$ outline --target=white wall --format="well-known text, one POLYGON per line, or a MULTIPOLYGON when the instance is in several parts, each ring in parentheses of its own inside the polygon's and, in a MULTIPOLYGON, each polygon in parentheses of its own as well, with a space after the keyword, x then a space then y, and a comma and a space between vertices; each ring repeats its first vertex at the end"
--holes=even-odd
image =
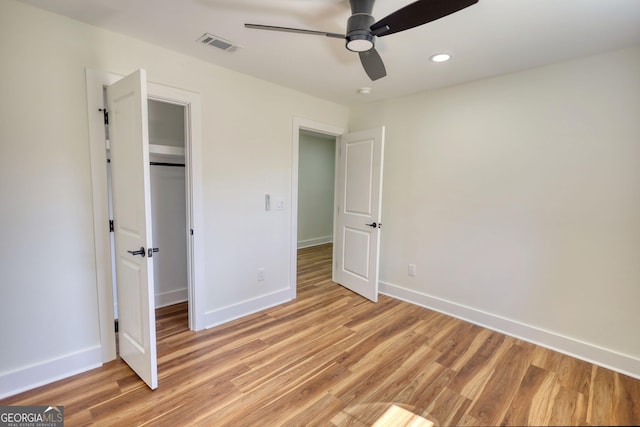
POLYGON ((333 234, 334 178, 335 172, 335 138, 328 138, 301 132, 299 138, 298 215, 298 248, 331 242, 333 234))
POLYGON ((159 247, 159 252, 153 258, 155 301, 156 307, 161 307, 188 300, 187 263, 186 216, 185 183, 185 167, 153 165, 150 168, 150 180, 154 247, 159 247))
POLYGON ((350 124, 353 130, 385 125, 387 131, 383 199, 383 228, 381 252, 381 278, 385 292, 461 316, 640 376, 640 344, 637 329, 640 324, 640 82, 640 46, 463 85, 353 108, 350 124), (417 264, 417 278, 407 277, 407 264, 417 264))
POLYGON ((127 75, 138 68, 145 68, 151 81, 200 93, 202 98, 203 228, 195 231, 207 242, 204 268, 207 321, 210 325, 284 299, 289 286, 292 137, 293 116, 302 117, 345 128, 349 113, 345 107, 217 67, 138 40, 102 30, 10 0, 0 1, 0 49, 3 64, 0 70, 0 189, 3 200, 0 216, 0 338, 4 351, 0 352, 0 396, 101 363, 92 219, 92 204, 86 99, 85 67, 127 75), (264 193, 283 196, 286 210, 265 212, 264 193), (265 281, 257 282, 257 267, 265 267, 265 281))

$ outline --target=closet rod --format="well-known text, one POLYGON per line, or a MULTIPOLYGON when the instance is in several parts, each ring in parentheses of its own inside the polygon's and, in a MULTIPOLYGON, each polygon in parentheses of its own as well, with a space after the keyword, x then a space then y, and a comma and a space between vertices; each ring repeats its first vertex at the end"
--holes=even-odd
POLYGON ((179 167, 185 167, 185 164, 174 163, 156 162, 150 162, 150 165, 153 166, 160 166, 179 167))
MULTIPOLYGON (((185 164, 174 163, 158 162, 150 162, 150 165, 153 166, 160 166, 179 167, 185 167, 185 164)), ((107 159, 107 163, 111 163, 111 159, 107 159)))

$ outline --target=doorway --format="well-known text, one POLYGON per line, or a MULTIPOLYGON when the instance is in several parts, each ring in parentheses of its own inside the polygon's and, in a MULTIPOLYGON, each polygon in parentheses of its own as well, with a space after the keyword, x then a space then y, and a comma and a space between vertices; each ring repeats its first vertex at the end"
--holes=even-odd
POLYGON ((333 239, 333 225, 335 173, 335 157, 336 137, 334 136, 306 130, 301 130, 299 135, 298 186, 298 249, 331 243, 333 239))
POLYGON ((320 252, 327 254, 329 265, 331 265, 333 236, 335 185, 335 177, 336 137, 302 128, 299 132, 298 181, 298 216, 297 241, 298 267, 300 263, 300 256, 304 257, 311 253, 320 252))
POLYGON ((293 118, 293 135, 292 202, 291 257, 291 269, 290 274, 291 286, 290 291, 291 299, 295 299, 297 292, 297 276, 298 254, 299 249, 304 251, 319 245, 330 245, 333 240, 333 214, 335 210, 336 144, 337 137, 345 133, 345 129, 301 118, 293 118))
POLYGON ((302 131, 335 137, 335 190, 333 206, 334 219, 333 223, 332 272, 332 281, 346 287, 372 301, 377 303, 379 280, 379 261, 382 197, 382 176, 385 126, 351 133, 347 133, 342 129, 304 119, 294 118, 293 125, 292 209, 290 291, 290 298, 295 300, 297 293, 298 211, 299 165, 300 142, 302 131))
MULTIPOLYGON (((114 303, 110 249, 110 236, 107 179, 107 165, 105 155, 104 88, 122 80, 122 75, 86 68, 87 108, 89 123, 89 132, 93 203, 96 276, 98 299, 100 342, 103 363, 113 360, 117 357, 116 353, 114 319, 114 303)), ((159 101, 183 106, 185 115, 185 125, 186 145, 180 154, 184 156, 186 188, 187 225, 188 279, 188 321, 189 329, 196 331, 204 329, 205 317, 203 287, 204 261, 204 243, 201 232, 203 223, 202 204, 202 140, 201 97, 199 93, 155 83, 148 82, 148 97, 159 101)), ((175 156, 177 147, 165 147, 163 152, 158 154, 165 156, 175 156)))
MULTIPOLYGON (((154 259, 153 267, 154 289, 155 310, 171 306, 178 306, 162 312, 188 311, 188 283, 187 214, 185 146, 187 137, 185 122, 188 118, 185 106, 149 97, 148 102, 148 119, 150 164, 151 213, 152 221, 153 247, 161 248, 161 252, 154 259)), ((114 319, 118 320, 118 298, 115 267, 115 245, 113 232, 111 238, 112 279, 113 285, 114 319)), ((113 213, 110 163, 107 167, 109 197, 109 206, 110 220, 113 220, 113 213)), ((183 316, 176 319, 181 319, 179 327, 188 329, 188 317, 183 316)))

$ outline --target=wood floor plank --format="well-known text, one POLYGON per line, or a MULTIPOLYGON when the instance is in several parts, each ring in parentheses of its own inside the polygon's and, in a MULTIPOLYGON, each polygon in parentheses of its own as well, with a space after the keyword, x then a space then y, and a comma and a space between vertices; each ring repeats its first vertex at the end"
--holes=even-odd
POLYGON ((532 363, 533 364, 554 372, 558 375, 558 381, 563 386, 576 391, 588 398, 589 394, 589 386, 591 375, 591 366, 588 362, 581 361, 572 357, 548 350, 538 346, 534 351, 532 363))
POLYGON ((425 419, 434 421, 436 425, 445 426, 454 425, 458 425, 459 420, 463 417, 472 403, 471 400, 452 391, 448 388, 444 387, 439 395, 433 400, 422 414, 425 419))
POLYGON ((553 405, 548 424, 551 425, 565 425, 569 426, 578 425, 586 425, 587 407, 587 400, 584 395, 561 385, 554 399, 553 405))
POLYGON ((508 411, 502 421, 503 425, 515 426, 526 425, 547 425, 551 410, 549 399, 553 397, 549 392, 548 387, 553 388, 557 381, 556 376, 550 372, 534 365, 529 365, 525 375, 510 406, 508 411), (541 398, 537 398, 540 393, 541 398))
POLYGON ((404 333, 419 321, 413 316, 403 317, 403 321, 389 321, 398 314, 396 309, 392 307, 384 313, 384 317, 380 316, 374 321, 368 321, 368 327, 361 329, 358 335, 360 341, 357 345, 346 349, 340 363, 348 367, 359 362, 369 353, 378 346, 393 339, 397 336, 404 333))
POLYGON ((415 385, 416 373, 428 372, 430 366, 440 366, 435 361, 441 354, 423 345, 421 345, 414 349, 404 361, 399 360, 394 363, 395 367, 395 371, 382 380, 378 387, 367 390, 361 398, 368 401, 389 402, 393 402, 397 404, 412 405, 413 399, 407 397, 415 385))
POLYGON ((431 346, 433 348, 443 354, 437 361, 440 364, 447 367, 451 367, 457 360, 457 359, 466 354, 472 342, 483 329, 479 326, 467 323, 463 323, 453 330, 439 342, 431 346))
POLYGON ((268 358, 261 358, 259 362, 255 360, 247 360, 251 369, 233 380, 234 384, 244 392, 248 394, 271 380, 287 383, 294 381, 304 375, 308 365, 314 365, 334 363, 335 357, 333 351, 326 351, 326 347, 335 345, 346 346, 353 342, 347 339, 355 334, 347 328, 339 327, 323 340, 319 339, 301 346, 293 346, 288 342, 283 344, 286 350, 278 346, 276 353, 270 353, 268 358), (277 357, 288 357, 291 362, 284 364, 278 364, 277 357))
POLYGON ((485 427, 486 425, 472 416, 467 413, 463 416, 458 424, 459 426, 472 427, 485 427))
POLYGON ((618 373, 614 373, 613 408, 612 407, 613 420, 612 424, 619 425, 635 425, 640 418, 640 388, 637 387, 637 381, 627 376, 618 373))
POLYGON ((494 333, 487 329, 482 329, 475 337, 465 350, 450 367, 452 369, 457 372, 461 371, 464 367, 468 366, 471 360, 487 341, 494 333))
POLYGON ((350 370, 339 364, 333 363, 317 370, 304 381, 293 387, 287 392, 277 394, 273 400, 265 405, 259 405, 260 410, 243 412, 235 412, 233 417, 224 420, 226 425, 259 425, 265 423, 269 425, 282 425, 288 418, 293 417, 303 409, 311 405, 326 394, 326 388, 332 384, 344 380, 350 375, 350 370))
POLYGON ((396 401, 406 405, 411 405, 423 412, 426 411, 428 404, 438 396, 450 381, 453 371, 435 362, 433 357, 439 353, 430 353, 425 362, 416 365, 416 370, 410 381, 405 388, 397 394, 396 401))
POLYGON ((347 365, 353 374, 346 380, 330 388, 329 392, 333 394, 344 402, 349 403, 367 396, 367 391, 380 390, 381 386, 388 377, 392 376, 394 372, 421 344, 415 340, 416 336, 411 330, 404 334, 397 336, 392 340, 381 344, 375 347, 369 347, 370 351, 355 363, 347 365))
POLYGON ((66 426, 253 426, 368 426, 393 418, 399 422, 433 422, 435 426, 528 425, 640 425, 640 381, 592 364, 429 310, 381 295, 377 305, 331 281, 331 244, 299 250, 297 300, 199 332, 188 331, 188 305, 184 303, 156 310, 159 388, 152 391, 119 359, 93 370, 0 401, 0 405, 64 405, 66 426))
POLYGON ((433 427, 435 423, 417 415, 409 410, 407 410, 396 405, 392 405, 371 427, 386 427, 390 426, 399 427, 433 427))
POLYGON ((501 422, 511 403, 529 366, 529 356, 526 350, 520 346, 514 343, 505 353, 498 363, 500 368, 494 370, 478 400, 476 400, 469 413, 477 419, 489 425, 497 425, 501 422))
POLYGON ((319 424, 319 420, 329 420, 336 414, 341 412, 345 408, 345 404, 342 401, 331 394, 326 394, 313 402, 310 406, 296 410, 282 425, 285 427, 311 426, 319 424))
POLYGON ((504 335, 492 332, 482 346, 469 358, 469 362, 460 368, 449 385, 452 390, 456 391, 462 395, 475 401, 482 392, 489 378, 493 373, 499 360, 501 360, 502 356, 512 345, 513 341, 504 335))
POLYGON ((615 373, 609 370, 594 366, 592 370, 592 375, 587 420, 591 425, 603 425, 614 424, 606 422, 612 419, 615 373))

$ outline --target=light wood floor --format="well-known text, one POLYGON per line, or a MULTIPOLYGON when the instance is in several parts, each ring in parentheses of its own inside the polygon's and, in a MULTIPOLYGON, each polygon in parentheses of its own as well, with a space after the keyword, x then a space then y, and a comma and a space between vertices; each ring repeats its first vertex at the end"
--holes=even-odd
POLYGON ((198 333, 188 331, 184 304, 159 310, 157 315, 159 378, 159 388, 151 392, 119 359, 102 367, 1 401, 0 405, 65 405, 65 426, 85 425, 250 426, 349 426, 371 426, 393 405, 443 426, 454 425, 640 425, 640 381, 435 312, 382 296, 376 305, 330 282, 330 244, 299 251, 298 300, 198 333))

